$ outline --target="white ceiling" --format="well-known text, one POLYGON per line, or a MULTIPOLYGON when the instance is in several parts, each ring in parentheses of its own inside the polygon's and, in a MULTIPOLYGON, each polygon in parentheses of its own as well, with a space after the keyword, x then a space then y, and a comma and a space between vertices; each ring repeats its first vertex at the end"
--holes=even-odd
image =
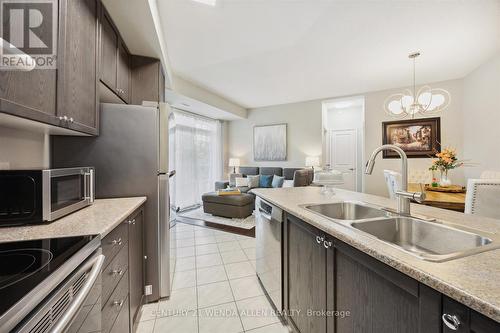
POLYGON ((432 82, 463 77, 500 50, 500 0, 243 0, 218 0, 214 7, 190 0, 158 0, 159 11, 172 70, 178 75, 248 108, 360 93, 411 85, 411 64, 407 57, 410 52, 420 50, 422 54, 417 63, 417 79, 419 83, 432 82))

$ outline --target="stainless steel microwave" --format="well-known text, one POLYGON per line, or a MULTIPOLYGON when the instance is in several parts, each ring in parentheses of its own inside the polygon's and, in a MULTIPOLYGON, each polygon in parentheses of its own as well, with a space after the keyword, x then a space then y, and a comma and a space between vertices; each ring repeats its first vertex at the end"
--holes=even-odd
POLYGON ((39 170, 0 170, 0 226, 9 226, 48 222, 52 221, 92 204, 95 198, 94 167, 80 167, 74 168, 39 170))

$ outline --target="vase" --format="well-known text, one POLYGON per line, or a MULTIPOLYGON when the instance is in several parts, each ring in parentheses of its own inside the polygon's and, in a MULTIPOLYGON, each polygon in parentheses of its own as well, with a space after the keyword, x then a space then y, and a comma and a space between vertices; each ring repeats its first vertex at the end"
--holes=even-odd
POLYGON ((448 170, 446 170, 441 173, 441 177, 439 183, 440 186, 443 187, 448 187, 452 185, 452 183, 450 179, 448 177, 448 170))

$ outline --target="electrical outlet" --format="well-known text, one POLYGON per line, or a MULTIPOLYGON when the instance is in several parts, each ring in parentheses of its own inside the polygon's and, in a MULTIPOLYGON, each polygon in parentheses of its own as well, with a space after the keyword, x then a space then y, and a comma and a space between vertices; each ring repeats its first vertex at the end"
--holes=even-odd
POLYGON ((147 296, 152 294, 152 285, 146 285, 144 288, 144 294, 147 296))
POLYGON ((9 170, 10 168, 10 162, 0 162, 0 170, 9 170))

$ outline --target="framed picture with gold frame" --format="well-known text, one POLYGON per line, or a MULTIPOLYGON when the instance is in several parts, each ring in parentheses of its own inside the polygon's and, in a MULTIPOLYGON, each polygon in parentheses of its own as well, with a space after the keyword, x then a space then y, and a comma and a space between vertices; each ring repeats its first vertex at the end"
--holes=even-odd
MULTIPOLYGON (((395 145, 404 150, 409 158, 427 158, 441 151, 440 117, 424 118, 405 120, 382 122, 382 130, 383 144, 390 144, 395 145)), ((383 155, 384 158, 396 158, 400 156, 396 152, 384 150, 383 155)))

